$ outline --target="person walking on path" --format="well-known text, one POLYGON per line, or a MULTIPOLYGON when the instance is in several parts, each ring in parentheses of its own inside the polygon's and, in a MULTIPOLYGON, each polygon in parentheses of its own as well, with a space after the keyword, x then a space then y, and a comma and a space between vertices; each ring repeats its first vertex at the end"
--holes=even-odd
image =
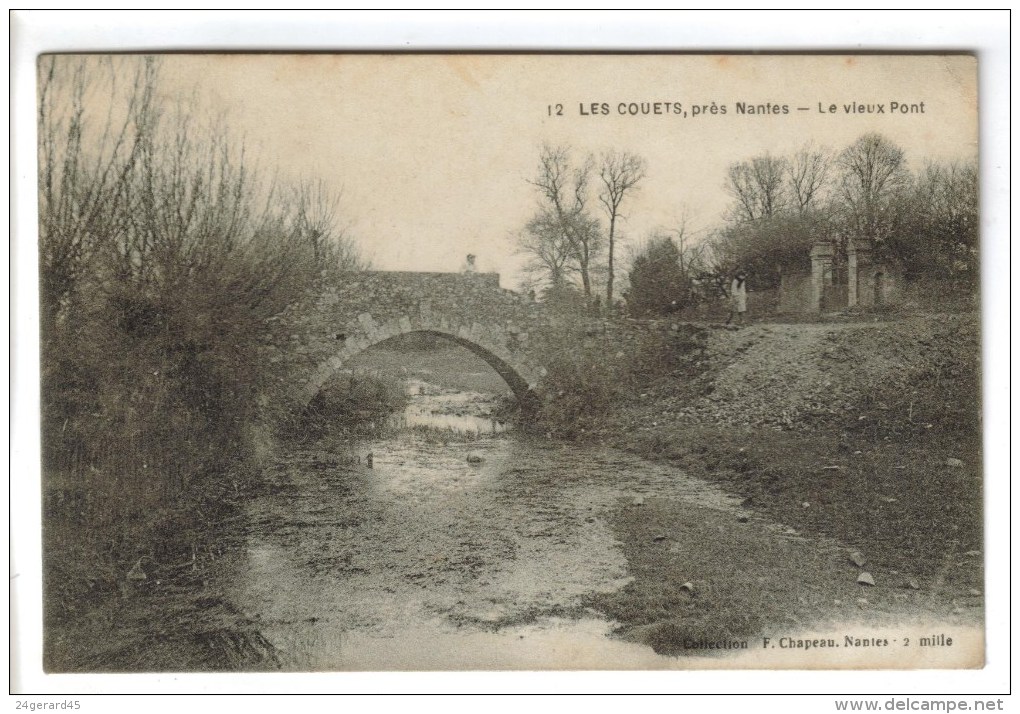
POLYGON ((730 286, 730 312, 726 324, 730 324, 733 318, 736 314, 738 324, 743 324, 745 314, 747 310, 747 292, 746 273, 743 269, 737 272, 730 286))

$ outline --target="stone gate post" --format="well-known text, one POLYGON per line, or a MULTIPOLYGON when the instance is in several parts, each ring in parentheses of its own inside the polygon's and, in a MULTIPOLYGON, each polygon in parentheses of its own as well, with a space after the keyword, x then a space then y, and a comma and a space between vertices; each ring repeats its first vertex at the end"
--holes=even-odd
POLYGON ((847 285, 847 301, 848 307, 852 308, 858 304, 858 289, 857 266, 857 249, 854 240, 849 240, 847 248, 847 268, 848 266, 847 285))
POLYGON ((848 307, 854 307, 860 303, 860 295, 862 287, 867 295, 867 285, 862 284, 870 281, 859 279, 859 269, 867 265, 870 261, 870 241, 860 239, 849 241, 847 246, 848 268, 848 307))
POLYGON ((811 310, 819 313, 822 309, 826 273, 831 273, 834 252, 834 248, 832 244, 826 241, 819 241, 814 244, 811 249, 812 274, 811 279, 812 297, 811 310))

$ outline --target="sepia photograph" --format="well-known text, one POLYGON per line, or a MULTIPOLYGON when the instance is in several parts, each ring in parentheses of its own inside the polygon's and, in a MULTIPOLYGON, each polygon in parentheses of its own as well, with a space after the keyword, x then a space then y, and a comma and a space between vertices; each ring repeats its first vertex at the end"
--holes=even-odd
POLYGON ((987 665, 986 571, 986 517, 987 474, 982 359, 982 186, 979 149, 979 58, 974 52, 852 52, 123 52, 42 52, 34 63, 36 144, 41 663, 46 675, 78 674, 802 670, 977 670, 987 665))

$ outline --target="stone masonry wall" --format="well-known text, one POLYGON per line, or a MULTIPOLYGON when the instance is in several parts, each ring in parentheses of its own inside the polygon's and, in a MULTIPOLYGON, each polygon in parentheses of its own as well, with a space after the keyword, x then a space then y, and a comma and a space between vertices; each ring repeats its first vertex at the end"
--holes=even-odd
POLYGON ((781 278, 781 282, 778 309, 779 314, 796 314, 817 312, 817 308, 813 309, 812 301, 813 295, 812 276, 808 271, 798 273, 784 272, 781 278))

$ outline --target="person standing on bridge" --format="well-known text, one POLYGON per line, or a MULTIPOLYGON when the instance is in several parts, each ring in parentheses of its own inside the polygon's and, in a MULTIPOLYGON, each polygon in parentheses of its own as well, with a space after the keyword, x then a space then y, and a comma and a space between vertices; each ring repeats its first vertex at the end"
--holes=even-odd
POLYGON ((473 254, 468 254, 466 257, 466 261, 462 268, 461 272, 466 273, 472 273, 472 274, 477 272, 476 260, 476 256, 473 254))
POLYGON ((747 293, 746 272, 743 270, 739 270, 732 282, 730 288, 730 312, 726 324, 730 324, 736 314, 738 324, 743 324, 745 314, 747 310, 747 293))

